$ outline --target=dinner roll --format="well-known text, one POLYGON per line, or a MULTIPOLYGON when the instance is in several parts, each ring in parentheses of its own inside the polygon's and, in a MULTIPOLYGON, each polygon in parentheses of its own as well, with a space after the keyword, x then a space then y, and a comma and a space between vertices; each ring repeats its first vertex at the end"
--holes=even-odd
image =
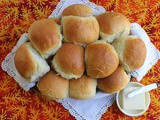
POLYGON ((102 78, 97 80, 97 84, 98 88, 104 92, 109 93, 115 93, 121 90, 129 83, 130 79, 130 75, 127 75, 123 68, 120 66, 118 66, 116 70, 110 75, 108 77, 102 78))
POLYGON ((60 32, 60 28, 56 22, 55 23, 54 19, 43 19, 36 21, 32 24, 31 25, 28 32, 29 38, 32 43, 37 50, 38 50, 42 57, 46 59, 57 52, 57 50, 61 47, 62 37, 60 32))
POLYGON ((38 79, 48 72, 50 69, 50 68, 46 61, 42 58, 41 57, 38 52, 34 49, 32 44, 30 42, 26 42, 28 43, 25 43, 21 45, 20 46, 15 53, 14 60, 15 66, 19 74, 29 82, 34 82, 38 81, 38 79))
POLYGON ((76 99, 88 99, 93 97, 97 94, 96 93, 97 80, 90 77, 86 75, 83 75, 82 77, 76 80, 73 79, 69 81, 69 97, 76 99))
POLYGON ((129 35, 130 31, 130 23, 128 19, 123 15, 121 13, 115 12, 107 12, 103 13, 97 16, 96 18, 99 24, 100 28, 100 37, 107 42, 112 43, 116 38, 125 36, 129 35))
POLYGON ((96 78, 101 78, 106 77, 113 73, 116 69, 119 63, 119 59, 116 52, 112 46, 112 45, 109 44, 104 42, 105 41, 99 41, 92 43, 87 46, 85 50, 85 58, 87 74, 91 77, 96 78))
POLYGON ((52 61, 52 65, 55 69, 55 71, 56 71, 63 77, 67 79, 69 79, 76 78, 74 79, 80 78, 83 74, 85 69, 84 60, 84 48, 78 45, 73 44, 69 43, 63 43, 62 47, 60 48, 54 57, 54 59, 52 61))
POLYGON ((57 74, 54 70, 52 70, 45 75, 38 81, 37 86, 38 90, 42 93, 41 94, 45 96, 49 99, 54 100, 63 99, 67 97, 68 97, 68 96, 69 80, 68 80, 64 78, 63 78, 57 74))
POLYGON ((135 70, 141 67, 143 64, 145 60, 146 56, 146 52, 147 52, 145 44, 141 39, 135 36, 131 35, 126 37, 121 37, 115 40, 115 43, 114 41, 113 45, 116 51, 117 52, 120 59, 120 63, 122 66, 126 71, 130 71, 135 70))
POLYGON ((67 43, 68 42, 79 44, 87 44, 93 42, 97 40, 99 36, 99 25, 97 21, 94 17, 87 17, 83 18, 85 17, 71 16, 65 16, 67 17, 63 17, 62 20, 63 31, 64 39, 67 43))
POLYGON ((69 6, 63 10, 62 14, 63 18, 65 16, 71 16, 69 15, 84 17, 88 17, 93 15, 93 12, 91 8, 86 5, 82 4, 75 4, 70 6, 69 6))

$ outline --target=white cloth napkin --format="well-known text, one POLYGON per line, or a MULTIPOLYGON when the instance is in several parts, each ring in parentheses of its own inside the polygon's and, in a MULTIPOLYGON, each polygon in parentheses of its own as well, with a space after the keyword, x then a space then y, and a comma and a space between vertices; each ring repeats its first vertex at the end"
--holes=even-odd
MULTIPOLYGON (((69 110, 69 111, 76 119, 81 120, 85 120, 83 119, 90 120, 95 120, 99 119, 109 106, 111 106, 115 99, 115 94, 107 94, 99 91, 94 98, 86 100, 77 100, 69 98, 63 100, 59 100, 56 102, 60 102, 65 108, 69 110)), ((160 54, 159 52, 150 41, 149 37, 139 24, 135 23, 134 22, 131 26, 131 34, 140 37, 145 43, 147 47, 147 56, 144 65, 139 69, 131 72, 132 76, 137 78, 140 81, 147 72, 160 58, 160 54)), ((5 71, 16 80, 23 89, 27 91, 34 86, 35 86, 35 83, 29 83, 26 81, 20 76, 15 68, 14 61, 14 56, 15 52, 20 45, 28 40, 28 36, 25 32, 21 37, 16 45, 12 50, 6 57, 2 63, 2 69, 5 71)), ((60 17, 61 13, 64 9, 65 8, 70 5, 79 3, 81 4, 85 4, 89 6, 93 9, 95 15, 105 12, 104 8, 93 3, 89 2, 89 0, 61 0, 56 7, 56 8, 49 17, 49 18, 54 17, 60 17)))
POLYGON ((70 98, 69 98, 62 100, 56 101, 61 103, 62 103, 62 104, 65 108, 69 110, 70 114, 74 116, 77 120, 85 120, 83 119, 90 120, 96 120, 100 119, 102 115, 107 109, 107 108, 111 106, 115 100, 115 94, 107 94, 99 91, 94 98, 85 100, 77 100, 70 98))

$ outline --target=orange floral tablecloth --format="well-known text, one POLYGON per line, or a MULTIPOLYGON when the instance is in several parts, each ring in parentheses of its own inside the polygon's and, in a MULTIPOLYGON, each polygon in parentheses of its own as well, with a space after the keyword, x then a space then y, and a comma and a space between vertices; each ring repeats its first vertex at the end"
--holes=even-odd
MULTIPOLYGON (((54 101, 47 100, 34 90, 30 90, 29 92, 25 92, 11 77, 0 68, 0 119, 3 120, 11 120, 9 119, 18 120, 65 120, 74 120, 75 118, 69 114, 69 113, 61 104, 54 101)), ((0 0, 0 64, 6 56, 12 49, 15 45, 22 33, 27 32, 28 29, 31 23, 36 20, 48 17, 55 8, 59 0, 0 0)), ((146 31, 151 39, 156 48, 160 50, 160 0, 90 0, 93 2, 104 7, 107 10, 112 10, 120 12, 127 16, 131 22, 136 22, 140 24, 146 31)), ((109 119, 114 120, 114 119, 119 120, 123 119, 128 120, 128 119, 132 120, 136 119, 141 120, 145 119, 152 120, 160 120, 160 89, 157 89, 150 91, 151 103, 148 110, 142 115, 138 117, 129 117, 120 112, 115 102, 103 115, 101 120, 109 119)), ((146 85, 155 82, 160 83, 160 61, 158 61, 156 65, 148 72, 141 82, 142 84, 146 85)), ((134 78, 133 81, 137 81, 134 78)))

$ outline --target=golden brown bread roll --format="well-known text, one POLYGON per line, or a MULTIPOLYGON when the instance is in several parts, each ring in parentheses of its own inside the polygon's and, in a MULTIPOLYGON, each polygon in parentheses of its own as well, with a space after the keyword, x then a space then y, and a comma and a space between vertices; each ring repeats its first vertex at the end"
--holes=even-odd
POLYGON ((123 15, 121 13, 115 12, 106 12, 104 13, 103 13, 97 16, 96 18, 99 24, 100 28, 100 34, 101 38, 107 42, 112 43, 116 38, 125 36, 129 35, 130 31, 130 23, 128 19, 123 15))
POLYGON ((73 16, 88 17, 93 15, 93 12, 91 8, 86 5, 82 4, 76 4, 72 5, 68 7, 63 10, 62 14, 63 18, 64 16, 68 16, 72 15, 73 16))
POLYGON ((135 70, 141 67, 143 64, 145 60, 146 56, 146 52, 147 52, 145 44, 141 39, 135 36, 131 35, 126 37, 121 37, 115 40, 115 43, 114 41, 113 45, 116 51, 117 52, 120 59, 120 63, 122 66, 126 71, 130 71, 135 70))
POLYGON ((62 47, 60 48, 54 57, 54 59, 52 61, 52 66, 54 66, 55 70, 56 71, 63 77, 67 79, 69 79, 76 78, 74 79, 80 78, 83 74, 85 69, 84 58, 84 48, 78 45, 73 44, 69 43, 63 43, 62 47))
POLYGON ((38 90, 42 93, 41 94, 52 100, 64 99, 64 98, 68 97, 68 95, 69 81, 67 79, 63 78, 57 74, 54 70, 51 70, 38 81, 37 86, 38 90))
POLYGON ((117 54, 113 47, 109 44, 104 42, 105 41, 98 41, 93 43, 92 43, 87 46, 85 50, 85 57, 86 69, 88 76, 95 78, 101 78, 106 77, 113 73, 116 69, 119 63, 119 59, 117 54))
POLYGON ((121 90, 128 84, 130 80, 130 76, 126 74, 126 73, 122 67, 120 66, 118 66, 116 70, 110 75, 108 77, 102 78, 97 80, 97 84, 98 88, 104 92, 109 93, 115 93, 121 90))
POLYGON ((47 58, 56 53, 59 48, 61 47, 62 37, 60 32, 60 28, 56 22, 52 19, 43 19, 36 21, 32 24, 31 25, 28 31, 29 38, 32 43, 37 50, 38 50, 42 57, 46 59, 47 58))
POLYGON ((82 77, 75 80, 76 79, 73 79, 69 80, 69 97, 76 99, 88 99, 93 97, 97 94, 96 93, 97 80, 90 77, 86 75, 83 75, 82 77))
POLYGON ((79 44, 87 44, 93 42, 97 40, 99 36, 99 25, 97 21, 94 17, 86 17, 70 16, 65 16, 67 17, 63 17, 62 20, 63 31, 64 39, 67 43, 68 42, 79 44))
POLYGON ((30 42, 26 42, 28 43, 25 43, 21 45, 20 46, 17 50, 15 54, 14 59, 15 66, 19 74, 29 82, 34 82, 38 81, 38 79, 50 70, 50 68, 46 61, 42 58, 41 57, 37 51, 35 50, 30 42))

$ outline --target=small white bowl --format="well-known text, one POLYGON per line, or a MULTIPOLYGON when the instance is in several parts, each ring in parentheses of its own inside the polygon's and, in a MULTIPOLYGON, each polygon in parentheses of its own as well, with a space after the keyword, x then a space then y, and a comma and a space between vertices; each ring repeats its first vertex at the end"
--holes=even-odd
MULTIPOLYGON (((116 102, 119 109, 125 114, 129 116, 139 116, 143 114, 148 108, 150 104, 150 96, 149 92, 145 92, 145 102, 146 108, 143 110, 126 110, 122 109, 122 90, 118 92, 116 96, 116 102)), ((132 87, 130 86, 135 87, 142 87, 143 85, 137 82, 131 82, 125 87, 132 87)))

